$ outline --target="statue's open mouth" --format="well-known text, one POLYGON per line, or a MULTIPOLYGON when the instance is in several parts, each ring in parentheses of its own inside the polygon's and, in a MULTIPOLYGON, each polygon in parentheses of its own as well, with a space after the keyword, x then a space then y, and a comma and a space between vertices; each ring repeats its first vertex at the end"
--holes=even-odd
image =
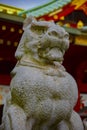
POLYGON ((41 54, 42 55, 38 55, 45 59, 49 61, 47 62, 51 61, 51 62, 55 61, 62 62, 63 60, 63 55, 62 51, 58 48, 56 47, 52 47, 54 48, 48 49, 48 47, 46 51, 42 51, 41 54))

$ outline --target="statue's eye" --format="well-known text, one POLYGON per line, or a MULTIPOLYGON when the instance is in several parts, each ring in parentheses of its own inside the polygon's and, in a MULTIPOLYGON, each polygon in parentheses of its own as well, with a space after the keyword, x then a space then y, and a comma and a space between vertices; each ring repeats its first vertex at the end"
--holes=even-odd
POLYGON ((31 29, 32 32, 38 35, 40 35, 44 34, 47 30, 46 28, 39 26, 32 26, 31 29))
POLYGON ((58 37, 58 33, 55 31, 52 31, 48 32, 48 35, 58 37))

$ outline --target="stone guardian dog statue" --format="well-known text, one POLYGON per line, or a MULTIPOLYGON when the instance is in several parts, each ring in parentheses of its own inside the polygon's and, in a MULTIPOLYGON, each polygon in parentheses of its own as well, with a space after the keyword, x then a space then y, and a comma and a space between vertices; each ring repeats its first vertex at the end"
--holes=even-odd
POLYGON ((53 22, 42 21, 38 21, 34 18, 31 15, 30 17, 25 19, 23 27, 24 31, 24 32, 21 39, 15 54, 15 56, 17 59, 17 63, 15 67, 12 72, 12 77, 13 75, 10 85, 11 90, 11 94, 7 99, 4 108, 1 129, 4 130, 84 130, 82 122, 78 114, 73 110, 78 98, 78 91, 76 82, 72 76, 68 73, 66 71, 63 65, 62 65, 64 53, 69 47, 69 36, 67 32, 61 27, 53 22))

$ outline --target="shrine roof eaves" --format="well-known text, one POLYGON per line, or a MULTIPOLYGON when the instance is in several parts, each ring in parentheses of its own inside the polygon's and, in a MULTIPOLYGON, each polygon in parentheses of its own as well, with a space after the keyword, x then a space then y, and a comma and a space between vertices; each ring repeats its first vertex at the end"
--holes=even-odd
POLYGON ((52 0, 52 1, 40 6, 27 10, 20 12, 19 15, 27 14, 26 15, 28 16, 33 15, 31 16, 38 17, 39 17, 47 14, 54 11, 55 10, 59 9, 71 2, 73 0, 63 0, 65 1, 61 0, 63 1, 59 0, 52 0))

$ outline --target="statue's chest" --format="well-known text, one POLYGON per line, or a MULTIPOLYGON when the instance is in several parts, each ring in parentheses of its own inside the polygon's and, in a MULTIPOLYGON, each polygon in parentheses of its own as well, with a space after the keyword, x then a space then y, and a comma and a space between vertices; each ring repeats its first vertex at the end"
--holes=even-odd
POLYGON ((59 77, 45 74, 43 70, 32 68, 34 69, 30 68, 20 68, 22 69, 18 69, 15 76, 14 77, 11 82, 11 87, 14 96, 14 91, 15 93, 15 94, 20 96, 21 94, 21 97, 27 97, 29 98, 33 96, 33 95, 40 98, 52 97, 54 95, 58 95, 58 97, 62 95, 63 91, 65 92, 63 93, 67 93, 68 88, 67 85, 68 81, 66 77, 59 77), (65 84, 66 82, 66 86, 65 84))
POLYGON ((18 84, 17 86, 19 87, 24 86, 25 90, 28 85, 28 88, 32 86, 32 87, 36 86, 40 87, 38 86, 49 88, 57 85, 59 88, 59 84, 60 86, 64 81, 68 81, 66 76, 58 76, 51 73, 51 75, 49 72, 49 75, 47 71, 47 74, 45 70, 44 72, 44 70, 31 67, 22 67, 18 69, 17 68, 16 73, 13 79, 12 80, 12 81, 14 87, 14 84, 18 84))

